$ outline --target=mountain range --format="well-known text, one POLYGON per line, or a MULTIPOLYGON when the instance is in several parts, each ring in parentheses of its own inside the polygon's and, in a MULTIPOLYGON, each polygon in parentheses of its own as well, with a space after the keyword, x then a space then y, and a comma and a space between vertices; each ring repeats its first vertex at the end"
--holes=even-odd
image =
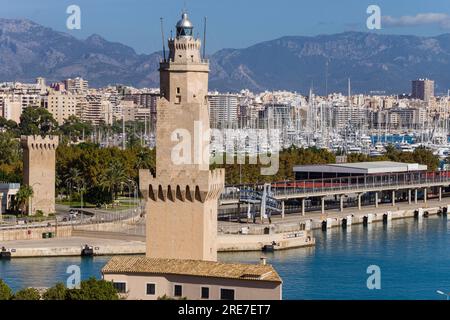
MULTIPOLYGON (((450 34, 428 37, 357 32, 347 32, 332 35, 304 36, 288 36, 256 44, 247 48, 237 49, 223 49, 209 56, 211 69, 209 87, 221 91, 238 91, 246 88, 255 91, 283 89, 307 93, 312 86, 317 93, 334 92, 347 92, 347 84, 350 77, 353 93, 368 93, 372 91, 383 91, 387 93, 410 93, 410 81, 417 78, 428 78, 436 80, 436 92, 446 93, 450 85, 450 34)), ((49 82, 79 76, 89 80, 91 86, 98 87, 110 84, 123 84, 138 87, 159 87, 158 65, 162 53, 138 54, 131 48, 122 44, 108 41, 96 34, 82 40, 63 32, 56 31, 25 19, 0 19, 0 81, 12 81, 33 82, 37 76, 44 76, 49 82)))

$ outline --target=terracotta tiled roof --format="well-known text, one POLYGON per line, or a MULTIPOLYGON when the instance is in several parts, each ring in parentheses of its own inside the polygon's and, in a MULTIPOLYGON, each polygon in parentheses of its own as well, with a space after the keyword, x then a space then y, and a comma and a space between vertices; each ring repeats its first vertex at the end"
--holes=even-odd
POLYGON ((281 278, 271 265, 253 264, 247 264, 225 263, 196 260, 157 259, 140 256, 115 256, 102 269, 103 274, 132 273, 166 274, 179 275, 188 275, 193 276, 250 280, 261 281, 282 282, 281 278))

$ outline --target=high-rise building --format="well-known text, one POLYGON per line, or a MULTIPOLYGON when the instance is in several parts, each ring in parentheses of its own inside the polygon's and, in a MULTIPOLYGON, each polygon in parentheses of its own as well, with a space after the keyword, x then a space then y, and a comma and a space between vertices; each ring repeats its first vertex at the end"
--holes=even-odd
POLYGON ((136 93, 130 94, 132 93, 125 94, 123 101, 132 101, 138 106, 139 110, 139 114, 136 120, 140 120, 147 121, 149 125, 152 130, 156 127, 156 107, 157 101, 159 97, 159 92, 150 92, 146 93, 136 93), (141 110, 145 108, 150 111, 141 110))
POLYGON ((66 119, 73 115, 77 115, 77 102, 78 96, 74 94, 51 90, 48 95, 43 97, 43 107, 47 109, 53 116, 60 126, 62 125, 66 119))
POLYGON ((85 96, 78 99, 77 106, 77 114, 79 118, 83 121, 89 122, 94 125, 97 125, 105 121, 105 117, 103 113, 104 108, 102 105, 102 96, 98 94, 90 94, 85 96))
POLYGON ((7 120, 11 120, 17 122, 15 123, 20 123, 20 117, 22 113, 22 108, 20 98, 20 96, 8 95, 0 95, 0 116, 6 119, 7 120))
POLYGON ((68 79, 64 80, 65 89, 70 92, 76 93, 80 93, 84 92, 88 90, 88 81, 80 77, 76 77, 75 79, 68 79))
POLYGON ((433 80, 425 79, 419 79, 417 80, 413 80, 412 83, 412 98, 414 99, 418 99, 429 102, 431 98, 434 97, 434 82, 433 80))
POLYGON ((210 113, 210 120, 212 128, 231 128, 233 125, 237 125, 238 119, 238 96, 233 94, 222 94, 215 92, 208 96, 209 105, 210 113))

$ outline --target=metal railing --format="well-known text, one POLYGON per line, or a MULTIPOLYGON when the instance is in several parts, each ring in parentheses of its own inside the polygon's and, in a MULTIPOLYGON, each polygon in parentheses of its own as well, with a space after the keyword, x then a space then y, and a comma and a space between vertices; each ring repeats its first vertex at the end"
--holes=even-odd
POLYGON ((59 215, 41 222, 32 222, 28 223, 24 222, 19 225, 17 219, 13 219, 9 221, 4 221, 5 225, 0 225, 0 230, 24 229, 35 228, 61 226, 77 226, 99 224, 115 222, 119 222, 141 216, 144 211, 142 202, 139 205, 122 211, 110 212, 82 209, 77 210, 81 212, 78 217, 70 220, 65 216, 59 215), (8 223, 10 222, 14 222, 14 224, 8 223))

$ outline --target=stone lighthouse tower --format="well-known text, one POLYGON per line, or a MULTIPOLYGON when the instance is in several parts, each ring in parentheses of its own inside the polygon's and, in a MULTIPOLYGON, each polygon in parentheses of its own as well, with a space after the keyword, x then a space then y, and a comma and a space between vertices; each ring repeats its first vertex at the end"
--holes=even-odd
POLYGON ((217 212, 218 200, 224 185, 224 169, 209 171, 209 112, 207 99, 209 63, 200 56, 200 40, 193 37, 193 26, 185 12, 176 26, 176 37, 168 40, 169 52, 168 58, 164 57, 160 64, 160 97, 157 104, 156 172, 154 176, 147 170, 140 170, 140 188, 146 200, 147 233, 147 257, 152 258, 183 259, 215 261, 217 257, 217 212))

